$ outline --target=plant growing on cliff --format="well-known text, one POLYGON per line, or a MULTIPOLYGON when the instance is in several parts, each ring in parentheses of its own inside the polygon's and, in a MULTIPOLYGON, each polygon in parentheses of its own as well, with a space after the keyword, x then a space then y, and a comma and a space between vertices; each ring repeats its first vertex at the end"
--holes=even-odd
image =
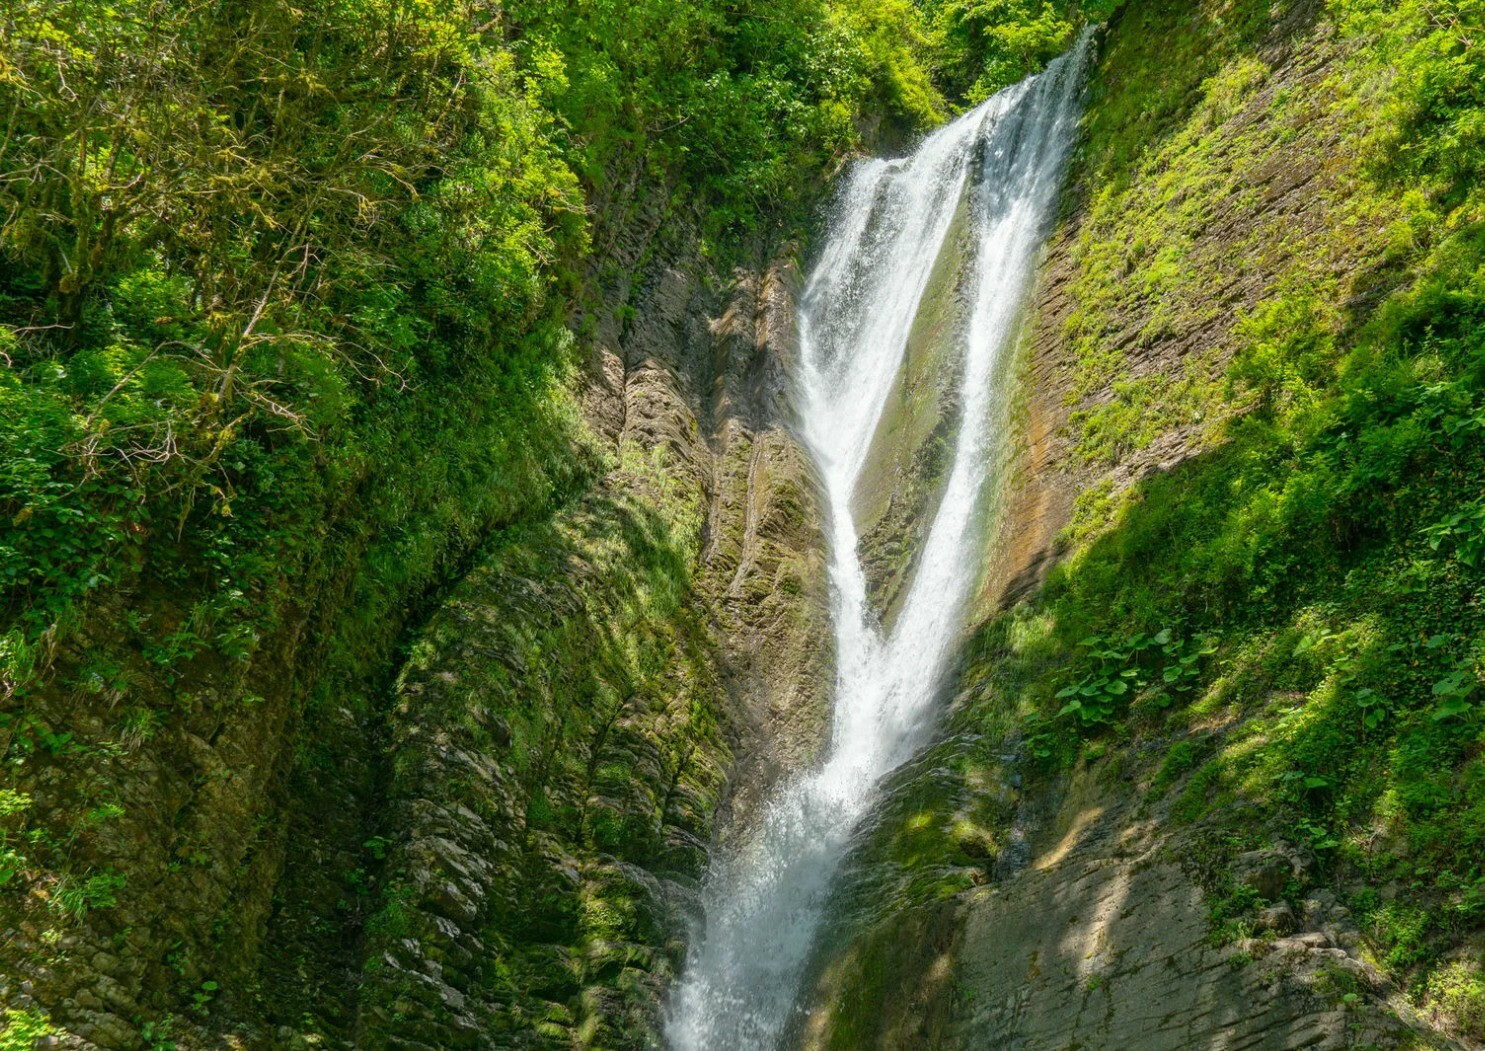
POLYGON ((168 628, 151 641, 166 671, 211 648, 245 661, 268 631, 277 581, 316 560, 342 515, 390 538, 365 586, 387 594, 360 606, 398 605, 392 594, 428 585, 449 551, 466 549, 485 528, 572 484, 584 472, 574 408, 562 385, 571 357, 564 324, 587 247, 586 195, 619 163, 671 169, 727 227, 782 209, 858 143, 861 113, 884 108, 906 127, 937 120, 942 110, 922 62, 928 45, 911 5, 799 0, 763 16, 717 3, 513 3, 496 14, 463 0, 418 4, 260 1, 212 9, 147 1, 27 0, 0 16, 0 109, 11 116, 0 150, 0 688, 9 696, 33 679, 91 600, 148 570, 201 597, 191 636, 168 628), (480 411, 450 413, 461 391, 480 411))
POLYGON ((1073 716, 1084 726, 1108 723, 1122 706, 1153 685, 1158 703, 1165 707, 1172 703, 1170 694, 1183 694, 1193 689, 1201 674, 1201 659, 1217 651, 1215 639, 1200 635, 1184 641, 1174 637, 1170 628, 1164 628, 1153 634, 1140 633, 1122 640, 1095 635, 1084 639, 1078 644, 1085 661, 1094 661, 1095 667, 1078 681, 1059 690, 1055 698, 1065 702, 1056 714, 1057 718, 1073 716))
MULTIPOLYGON (((1485 488, 1485 263, 1484 122, 1485 7, 1474 0, 1333 0, 1326 11, 1302 5, 1220 4, 1127 6, 1093 88, 1082 163, 1089 196, 1068 226, 1073 314, 1065 332, 1076 361, 1072 437, 1087 464, 1117 465, 1120 485, 1089 493, 1065 539, 1071 550, 1034 603, 991 621, 978 642, 974 682, 989 685, 966 727, 997 726, 1011 714, 1036 729, 1026 747, 1056 767, 1136 739, 1142 747, 1117 756, 1152 778, 1151 805, 1173 793, 1169 816, 1257 843, 1279 835, 1303 844, 1358 918, 1391 977, 1421 995, 1479 936, 1485 830, 1480 690, 1485 686, 1481 495, 1485 488), (1155 625, 1181 623, 1183 631, 1221 639, 1222 662, 1198 662, 1197 689, 1119 718, 1137 683, 1159 684, 1130 642, 1155 625), (1324 153, 1303 224, 1256 186, 1277 173, 1309 176, 1296 142, 1324 153), (1213 304, 1213 288, 1249 289, 1258 274, 1264 291, 1242 306, 1226 340, 1233 367, 1201 353, 1215 324, 1227 331, 1229 307, 1213 304), (1280 39, 1303 55, 1330 54, 1330 69, 1307 81, 1262 49, 1280 39), (1183 442, 1190 456, 1173 469, 1138 455, 1158 438, 1183 442), (1336 21, 1352 43, 1332 51, 1326 27, 1294 37, 1298 14, 1336 21), (1166 340, 1196 333, 1189 357, 1158 363, 1166 340), (1194 28, 1179 47, 1151 46, 1141 34, 1173 35, 1194 28), (1125 489, 1127 471, 1149 471, 1125 489)), ((1250 903, 1223 904, 1230 887, 1211 881, 1212 926, 1224 938, 1238 932, 1250 903)))
MULTIPOLYGON (((627 243, 703 226, 719 258, 759 230, 780 234, 879 123, 902 135, 942 118, 944 105, 928 76, 922 22, 908 1, 796 0, 764 7, 721 2, 282 0, 177 5, 154 0, 21 0, 0 10, 0 684, 0 743, 15 786, 45 774, 67 787, 3 823, 4 927, 44 899, 76 923, 116 900, 123 915, 222 876, 222 844, 190 834, 148 882, 111 867, 120 837, 79 828, 74 815, 104 808, 117 781, 178 765, 180 742, 211 741, 251 703, 283 764, 320 762, 318 738, 346 706, 371 726, 403 632, 482 547, 518 546, 523 525, 538 532, 616 462, 585 433, 573 380, 616 272, 642 268, 627 243)), ((662 493, 655 508, 627 507, 603 519, 604 530, 644 532, 636 580, 660 593, 633 593, 623 615, 651 627, 640 669, 618 643, 605 659, 658 694, 701 516, 673 514, 662 493)), ((150 926, 128 949, 185 975, 211 973, 236 920, 216 917, 175 941, 150 926)), ((687 796, 627 824, 589 823, 606 844, 638 828, 649 846, 660 823, 701 804, 687 796)), ((155 1007, 189 1011, 204 989, 180 981, 155 1007)), ((604 762, 591 773, 598 787, 626 784, 628 768, 604 762)), ((399 928, 396 869, 379 923, 399 928)), ((551 821, 568 832, 582 819, 569 799, 551 821)), ((243 801, 260 817, 279 805, 267 795, 243 801)), ((156 1023, 144 1039, 167 1045, 169 1023, 156 1023)))
POLYGON ((27 859, 23 851, 27 841, 22 829, 22 820, 32 801, 29 795, 10 789, 2 789, 0 793, 0 888, 4 886, 23 872, 27 865, 27 859))
POLYGON ((84 919, 89 912, 95 909, 111 908, 117 904, 118 894, 128 882, 125 876, 116 872, 106 871, 88 873, 82 876, 63 875, 52 889, 50 895, 50 904, 59 915, 74 924, 84 919))
POLYGON ((32 1051, 42 1039, 56 1035, 57 1030, 49 1024, 45 1015, 38 1011, 7 1008, 0 1017, 0 1051, 32 1051))
POLYGON ((1467 567, 1475 568, 1485 554, 1485 498, 1465 505, 1423 531, 1428 540, 1430 550, 1437 551, 1444 548, 1467 567))

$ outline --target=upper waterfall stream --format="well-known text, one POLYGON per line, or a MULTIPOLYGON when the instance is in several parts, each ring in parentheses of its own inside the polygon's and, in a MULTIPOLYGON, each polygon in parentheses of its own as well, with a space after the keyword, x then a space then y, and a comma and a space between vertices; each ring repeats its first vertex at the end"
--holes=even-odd
POLYGON ((910 158, 860 163, 841 192, 826 245, 802 296, 800 362, 795 389, 800 436, 818 467, 829 524, 829 568, 837 665, 833 732, 827 760, 781 785, 739 852, 716 860, 705 891, 706 922, 673 997, 667 1035, 675 1051, 760 1051, 778 1046, 788 1026, 831 883, 857 825, 873 804, 879 782, 923 742, 983 559, 986 482, 995 475, 995 406, 1005 398, 1002 358, 1010 346, 1055 206, 1080 112, 1080 86, 1089 37, 1071 53, 928 137, 910 158), (869 599, 853 503, 932 275, 962 206, 968 209, 971 256, 961 287, 963 318, 954 333, 959 411, 951 461, 908 587, 887 629, 869 599))

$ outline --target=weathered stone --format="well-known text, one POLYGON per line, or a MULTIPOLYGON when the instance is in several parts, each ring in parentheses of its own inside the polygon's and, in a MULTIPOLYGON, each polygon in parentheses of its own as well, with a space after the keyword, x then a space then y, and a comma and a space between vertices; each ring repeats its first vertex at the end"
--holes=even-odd
MULTIPOLYGON (((855 1051, 919 1048, 988 1051, 1189 1051, 1444 1047, 1448 1041, 1421 1022, 1401 1022, 1386 989, 1362 980, 1361 943, 1323 892, 1299 911, 1280 900, 1311 882, 1313 861, 1304 850, 1280 842, 1231 860, 1215 858, 1199 832, 1172 820, 1169 798, 1143 799, 1139 787, 1154 782, 1158 763, 1125 748, 1129 729, 1122 723, 1104 738, 1112 758, 1092 769, 1019 783, 1014 815, 990 821, 989 839, 1006 844, 983 886, 958 891, 939 861, 957 853, 947 820, 977 795, 930 763, 901 770, 845 871, 794 1036, 797 1048, 855 1051), (1233 945, 1215 946, 1207 909, 1235 888, 1274 905, 1247 909, 1232 926, 1264 931, 1233 945), (914 799, 915 840, 891 806, 896 798, 914 799), (1356 994, 1332 995, 1329 976, 1355 978, 1356 994)), ((1209 411, 1103 450, 1078 444, 1084 421, 1113 406, 1141 413, 1124 398, 1124 386, 1216 382, 1244 341, 1239 320, 1272 292, 1269 282, 1312 248, 1307 233, 1324 229, 1355 165, 1346 115, 1304 121, 1260 156, 1237 156, 1243 130, 1269 118, 1275 95, 1320 93, 1345 55, 1317 2, 1271 4, 1249 30, 1262 66, 1262 86, 1199 118, 1202 147, 1232 151, 1227 167, 1246 169, 1257 192, 1213 200, 1210 219, 1191 230, 1180 265, 1204 273, 1184 302, 1149 295, 1153 283, 1086 266, 1099 200, 1125 200, 1158 229, 1166 169, 1131 169, 1132 184, 1109 187, 1097 160, 1077 182, 1046 257, 1020 358, 1024 412, 1015 422, 1014 469, 979 607, 987 618, 1035 594, 1049 572, 1074 546, 1069 534, 1107 524, 1074 521, 1074 503, 1085 496, 1096 510, 1151 473, 1167 471, 1208 448, 1222 421, 1209 411), (1068 334, 1090 318, 1088 345, 1078 345, 1068 334), (1087 375, 1100 358, 1116 362, 1108 377, 1087 375), (1088 303, 1084 293, 1103 282, 1108 302, 1088 303)), ((1341 282, 1380 264, 1384 240, 1378 228, 1338 238, 1313 271, 1341 282)), ((1221 21, 1230 8, 1205 3, 1125 8, 1125 16, 1181 34, 1195 20, 1221 21)), ((965 683, 952 704, 955 727, 1002 726, 1017 716, 965 683)), ((1016 762, 1014 737, 993 749, 957 749, 980 783, 1010 783, 993 766, 1016 762)), ((1092 98, 1119 97, 1119 69, 1095 70, 1092 98)), ((1123 46, 1158 67, 1153 35, 1114 42, 1104 56, 1123 46)), ((994 655, 976 656, 973 683, 996 683, 994 655)), ((882 556, 901 556, 889 538, 881 543, 882 556)))
MULTIPOLYGON (((1147 823, 1137 792, 1110 795, 1107 764, 1080 770, 1067 785, 1035 785, 1038 797, 1061 800, 1051 812, 1024 808, 1023 819, 1032 817, 1032 858, 1027 866, 939 904, 900 911, 879 903, 878 918, 844 942, 831 942, 794 1043, 795 1048, 865 1051, 921 1047, 944 1051, 1057 1051, 1079 1047, 1109 1051, 1289 1051, 1294 1048, 1348 1049, 1356 1026, 1374 1033, 1376 1047, 1445 1047, 1446 1043, 1397 1019, 1366 965, 1312 930, 1268 943, 1257 937, 1232 946, 1213 946, 1204 893, 1174 860, 1199 849, 1189 832, 1162 834, 1161 813, 1147 823), (1320 991, 1336 970, 1355 977, 1363 998, 1341 1010, 1328 1010, 1320 991)), ((1275 922, 1293 909, 1277 904, 1269 913, 1275 922)))
POLYGON ((1255 921, 1255 926, 1258 930, 1275 932, 1282 935, 1287 934, 1294 930, 1297 923, 1297 919, 1291 907, 1284 901, 1261 910, 1255 921))
POLYGON ((1265 900, 1274 901, 1281 897, 1288 883, 1303 876, 1306 867, 1295 850, 1284 847, 1275 847, 1243 853, 1235 859, 1231 867, 1234 879, 1237 883, 1249 887, 1265 900))
POLYGON ((703 264, 659 253, 636 281, 618 283, 611 309, 632 311, 628 326, 596 335, 606 391, 591 400, 599 413, 610 396, 623 411, 601 417, 622 453, 619 467, 582 502, 524 544, 511 544, 474 569, 434 616, 397 686, 389 866, 415 892, 385 906, 408 935, 371 943, 380 962, 360 989, 361 1038, 377 1048, 437 1038, 456 1047, 464 1032, 583 1035, 590 1045, 638 1048, 656 1024, 659 999, 689 930, 688 904, 724 798, 741 814, 785 758, 809 750, 823 725, 823 569, 806 462, 785 427, 784 381, 792 355, 793 263, 737 274, 719 301, 698 278, 703 264), (657 683, 622 664, 642 634, 664 632, 668 651, 657 683), (680 589, 664 623, 621 620, 635 590, 680 589), (658 559, 685 559, 674 582, 628 578, 658 559), (705 517, 704 544, 671 533, 694 513, 705 517), (727 784, 730 744, 750 757, 727 784), (494 965, 505 983, 493 993, 485 969, 494 965), (606 645, 613 631, 633 636, 606 645))

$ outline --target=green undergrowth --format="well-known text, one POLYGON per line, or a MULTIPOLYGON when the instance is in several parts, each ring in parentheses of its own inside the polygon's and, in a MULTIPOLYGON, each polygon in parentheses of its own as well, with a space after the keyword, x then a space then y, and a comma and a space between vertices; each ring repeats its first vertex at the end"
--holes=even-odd
MULTIPOLYGON (((1164 378, 1149 393, 1159 419, 1099 409, 1077 418, 1078 442, 1090 462, 1115 458, 1192 417, 1213 421, 1197 455, 1118 494, 1104 487, 1083 502, 1067 556, 1037 599, 985 624, 970 646, 968 691, 981 699, 956 716, 956 728, 999 728, 1016 711, 1026 752, 1047 770, 1144 741, 1166 745, 1144 774, 1150 802, 1168 799, 1173 819, 1222 840, 1221 858, 1283 838, 1315 860, 1311 879, 1339 889, 1361 926, 1369 953, 1447 1028, 1481 1039, 1478 942, 1485 920, 1485 386, 1485 201, 1477 182, 1485 5, 1425 1, 1386 6, 1343 0, 1329 13, 1353 42, 1301 98, 1277 98, 1255 45, 1269 5, 1238 5, 1201 32, 1229 40, 1227 46, 1152 49, 1142 33, 1184 15, 1161 3, 1126 7, 1097 97, 1120 90, 1120 99, 1092 117, 1086 159, 1098 187, 1075 253, 1084 297, 1072 326, 1084 391, 1112 382, 1129 367, 1106 321, 1134 316, 1179 334, 1226 306, 1201 299, 1218 251, 1259 270, 1265 291, 1239 312, 1230 366, 1164 378), (1297 137, 1326 124, 1361 160, 1337 176, 1345 207, 1272 258, 1205 232, 1213 203, 1242 194, 1244 173, 1284 154, 1292 113, 1297 137), (1316 260, 1370 258, 1372 273, 1329 278, 1316 260), (1136 84, 1153 61, 1187 78, 1152 78, 1136 84), (1141 150, 1131 146, 1154 119, 1162 130, 1141 150), (1258 104, 1272 119, 1255 126, 1241 115, 1258 104), (1111 267, 1132 290, 1108 284, 1111 267)), ((1235 930, 1255 902, 1221 900, 1213 916, 1235 930)))
POLYGON ((38 1041, 56 1035, 56 1031, 39 1011, 7 1008, 0 1018, 0 1051, 33 1051, 38 1041))
POLYGON ((1076 359, 1075 380, 1067 392, 1077 453, 1088 464, 1107 464, 1144 449, 1176 427, 1208 436, 1240 406, 1223 397, 1223 367, 1234 346, 1254 342, 1257 330, 1303 326, 1318 345, 1347 325, 1345 304, 1385 291, 1429 222, 1419 194, 1379 191, 1357 171, 1352 158, 1372 132, 1376 95, 1383 90, 1384 71, 1365 61, 1271 65, 1274 52, 1315 50, 1315 28, 1303 5, 1239 4, 1217 16, 1182 5, 1152 3, 1124 7, 1092 91, 1080 164, 1081 214, 1072 250, 1074 307, 1062 332, 1076 359), (1144 41, 1161 33, 1180 33, 1187 42, 1157 55, 1144 41))
POLYGON ((554 141, 555 122, 533 99, 536 78, 469 29, 453 4, 413 13, 375 4, 290 11, 269 3, 222 9, 210 18, 134 5, 35 2, 10 15, 1 89, 13 123, 0 167, 47 174, 5 183, 0 268, 1 537, 4 693, 25 695, 57 642, 87 626, 90 601, 122 587, 168 591, 168 616, 136 627, 164 675, 203 650, 243 663, 297 606, 333 586, 381 622, 445 574, 491 525, 541 507, 584 476, 576 416, 564 387, 571 363, 561 304, 586 241, 580 188, 554 141), (367 149, 345 149, 351 128, 367 149))

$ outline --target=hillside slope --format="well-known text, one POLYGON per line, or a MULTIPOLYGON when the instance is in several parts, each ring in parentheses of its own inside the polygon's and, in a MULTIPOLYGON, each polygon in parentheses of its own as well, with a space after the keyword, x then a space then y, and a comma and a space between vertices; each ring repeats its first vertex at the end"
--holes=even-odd
POLYGON ((1484 486, 1479 148, 1474 136, 1484 26, 1472 5, 1129 2, 1108 26, 1090 91, 1083 149, 1028 323, 1018 433, 1020 463, 942 741, 901 771, 848 868, 797 1044, 833 1048, 1479 1047, 1485 1040, 1485 842, 1480 810, 1482 629, 1479 496, 1484 486))

